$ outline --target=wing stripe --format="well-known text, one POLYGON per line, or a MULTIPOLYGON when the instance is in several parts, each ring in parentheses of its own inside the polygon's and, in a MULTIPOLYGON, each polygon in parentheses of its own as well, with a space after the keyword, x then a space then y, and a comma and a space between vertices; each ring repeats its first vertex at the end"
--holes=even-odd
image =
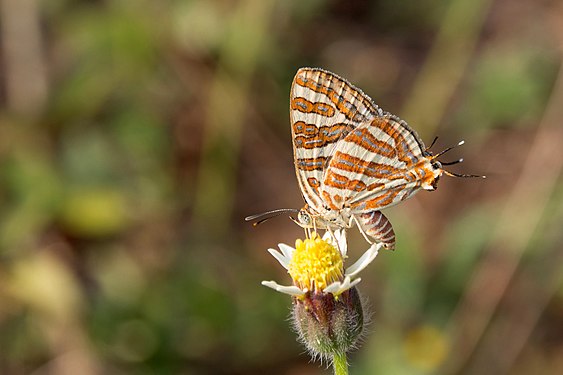
POLYGON ((394 148, 390 143, 378 139, 370 132, 369 128, 364 128, 358 129, 358 128, 354 130, 347 136, 346 141, 352 142, 356 145, 361 147, 371 152, 390 158, 397 158, 397 153, 394 148))
POLYGON ((327 158, 323 157, 319 157, 315 158, 305 158, 297 159, 296 164, 296 168, 300 170, 309 171, 320 170, 324 170, 327 162, 327 158))
POLYGON ((373 117, 381 115, 380 111, 371 101, 365 99, 363 94, 342 79, 343 82, 335 81, 335 76, 321 71, 317 71, 319 76, 314 79, 303 76, 298 74, 295 78, 295 84, 309 89, 317 93, 326 95, 339 111, 349 119, 355 122, 360 122, 368 120, 368 116, 373 117), (345 97, 350 94, 353 100, 362 106, 357 106, 345 97), (340 89, 338 93, 335 89, 335 86, 340 89), (347 93, 343 92, 347 89, 347 93))
POLYGON ((335 109, 329 104, 324 103, 320 102, 312 102, 302 97, 296 97, 291 100, 291 109, 294 110, 305 113, 314 113, 326 117, 333 117, 335 113, 335 109))
POLYGON ((329 126, 324 126, 318 127, 312 124, 308 124, 302 121, 298 121, 293 125, 294 137, 294 147, 299 148, 312 149, 326 146, 336 142, 349 133, 353 129, 350 125, 343 123, 339 123, 329 126))
POLYGON ((392 190, 388 190, 383 193, 372 198, 372 199, 361 201, 362 211, 369 211, 374 209, 378 209, 381 207, 385 207, 397 202, 396 198, 398 194, 402 191, 403 187, 396 187, 392 190))
POLYGON ((337 151, 332 159, 331 168, 336 168, 345 171, 378 179, 384 180, 403 179, 402 170, 395 167, 389 164, 380 163, 368 161, 339 151, 337 151))
POLYGON ((382 131, 389 135, 394 141, 398 160, 405 163, 409 167, 410 167, 417 163, 423 155, 424 146, 414 131, 406 128, 406 124, 401 120, 397 121, 393 116, 392 118, 388 118, 383 121, 375 119, 372 123, 373 126, 377 127, 382 131), (405 130, 408 134, 403 134, 405 130))
POLYGON ((330 186, 335 187, 339 189, 348 190, 358 192, 365 190, 367 186, 364 182, 358 179, 351 180, 347 177, 343 175, 338 174, 330 170, 325 179, 324 184, 326 186, 330 186))

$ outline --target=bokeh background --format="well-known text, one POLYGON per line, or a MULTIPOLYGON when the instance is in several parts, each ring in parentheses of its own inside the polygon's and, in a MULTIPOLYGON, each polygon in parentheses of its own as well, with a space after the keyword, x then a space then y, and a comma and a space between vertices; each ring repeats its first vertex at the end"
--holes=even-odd
MULTIPOLYGON (((246 215, 282 207, 300 208, 302 203, 294 174, 288 113, 289 88, 295 71, 302 66, 319 66, 343 76, 368 93, 383 108, 404 118, 428 144, 438 134, 437 151, 465 139, 466 144, 447 155, 453 160, 463 156, 466 162, 451 167, 452 172, 486 174, 488 180, 443 178, 437 192, 425 192, 385 212, 395 227, 398 243, 396 252, 383 252, 363 274, 360 289, 373 316, 361 348, 351 355, 351 374, 563 374, 563 186, 560 173, 563 163, 563 2, 556 0, 449 0, 445 1, 277 0, 170 0, 0 0, 0 374, 329 374, 325 364, 311 362, 289 327, 290 298, 259 285, 261 280, 291 281, 266 250, 280 242, 292 244, 304 232, 284 216, 254 228, 243 220, 246 215)), ((351 232, 351 260, 367 248, 359 233, 351 232)))

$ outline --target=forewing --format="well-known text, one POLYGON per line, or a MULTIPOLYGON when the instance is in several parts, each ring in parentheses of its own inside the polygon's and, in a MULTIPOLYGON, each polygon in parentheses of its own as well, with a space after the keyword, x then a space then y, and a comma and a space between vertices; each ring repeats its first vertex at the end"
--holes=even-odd
POLYGON ((312 207, 318 210, 322 205, 322 199, 319 192, 323 175, 333 156, 338 144, 359 125, 370 121, 383 114, 382 110, 373 103, 371 99, 360 90, 338 76, 322 69, 308 68, 301 68, 297 73, 293 81, 290 96, 290 114, 295 165, 298 181, 305 201, 312 207))
POLYGON ((387 114, 382 117, 375 118, 368 122, 362 124, 348 134, 336 147, 332 158, 324 174, 321 189, 321 194, 332 209, 350 208, 352 213, 366 213, 381 209, 399 202, 409 197, 420 188, 420 168, 414 168, 418 163, 425 158, 425 146, 414 130, 396 116, 387 114))

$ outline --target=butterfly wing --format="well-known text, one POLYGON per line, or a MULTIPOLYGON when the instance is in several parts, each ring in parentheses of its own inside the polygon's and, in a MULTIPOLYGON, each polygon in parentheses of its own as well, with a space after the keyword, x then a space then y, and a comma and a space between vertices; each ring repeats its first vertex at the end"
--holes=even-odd
POLYGON ((320 194, 320 189, 324 173, 328 166, 340 141, 347 136, 362 123, 368 123, 378 117, 383 115, 383 111, 363 92, 335 74, 317 68, 300 68, 294 78, 291 89, 290 100, 290 114, 295 165, 298 182, 305 201, 309 206, 317 211, 323 206, 323 200, 320 194))
POLYGON ((385 114, 361 125, 350 132, 336 147, 323 177, 321 194, 330 208, 336 210, 348 208, 363 233, 382 243, 389 249, 393 249, 395 245, 395 236, 390 221, 379 211, 408 198, 420 189, 426 173, 425 169, 427 158, 424 144, 415 131, 399 118, 390 114, 385 114))
POLYGON ((384 116, 376 118, 369 122, 362 124, 348 134, 342 141, 338 143, 324 175, 321 190, 322 195, 331 209, 341 209, 348 206, 352 213, 366 213, 393 205, 407 198, 420 189, 424 172, 419 168, 420 162, 425 160, 425 146, 414 130, 409 127, 406 123, 395 116, 388 114, 384 116))

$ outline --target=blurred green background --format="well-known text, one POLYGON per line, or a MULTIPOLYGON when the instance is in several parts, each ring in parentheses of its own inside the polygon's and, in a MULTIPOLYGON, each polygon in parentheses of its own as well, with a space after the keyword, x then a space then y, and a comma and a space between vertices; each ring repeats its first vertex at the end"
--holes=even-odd
MULTIPOLYGON (((246 215, 281 207, 299 208, 303 205, 294 175, 288 111, 289 89, 295 71, 302 66, 322 67, 343 76, 368 93, 383 108, 404 118, 428 144, 438 134, 438 150, 465 139, 467 144, 448 155, 466 159, 451 171, 488 175, 488 180, 442 178, 437 192, 425 193, 386 211, 397 232, 397 251, 382 253, 363 273, 360 288, 373 316, 361 349, 351 354, 351 374, 563 374, 563 186, 561 175, 563 160, 563 2, 555 0, 360 1, 224 0, 0 0, 0 374, 329 374, 324 364, 310 361, 289 326, 290 299, 260 285, 261 280, 291 281, 266 250, 280 242, 291 244, 304 232, 285 217, 272 220, 255 228, 242 220, 246 215)), ((351 260, 357 258, 367 245, 355 229, 351 239, 351 260)))

